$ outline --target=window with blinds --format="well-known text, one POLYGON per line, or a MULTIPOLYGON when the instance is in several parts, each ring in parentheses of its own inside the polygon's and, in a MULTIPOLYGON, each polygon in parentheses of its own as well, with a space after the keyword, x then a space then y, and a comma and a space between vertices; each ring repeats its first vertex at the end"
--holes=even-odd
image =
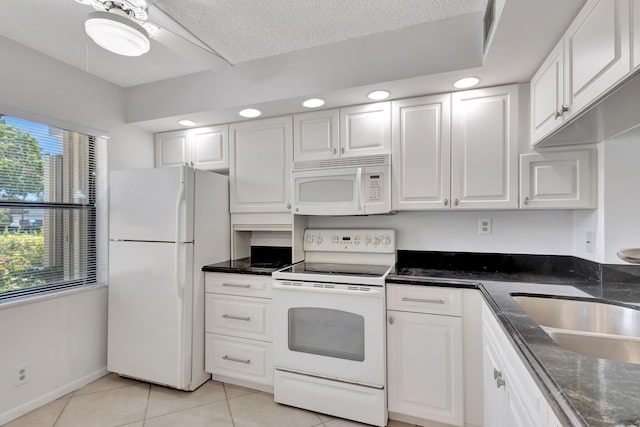
POLYGON ((8 116, 0 116, 0 299, 14 298, 36 293, 106 282, 106 198, 105 141, 101 138, 8 116))

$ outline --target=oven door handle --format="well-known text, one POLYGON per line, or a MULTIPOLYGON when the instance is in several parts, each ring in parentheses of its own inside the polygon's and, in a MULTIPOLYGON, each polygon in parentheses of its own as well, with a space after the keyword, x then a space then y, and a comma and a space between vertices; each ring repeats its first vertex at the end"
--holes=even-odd
MULTIPOLYGON (((274 290, 291 291, 313 293, 348 295, 352 295, 360 297, 379 297, 384 295, 384 288, 382 287, 377 288, 367 287, 367 291, 357 289, 324 288, 326 287, 307 287, 291 285, 285 285, 277 282, 273 282, 272 287, 274 290)), ((360 288, 362 286, 354 285, 354 288, 356 287, 360 288)))

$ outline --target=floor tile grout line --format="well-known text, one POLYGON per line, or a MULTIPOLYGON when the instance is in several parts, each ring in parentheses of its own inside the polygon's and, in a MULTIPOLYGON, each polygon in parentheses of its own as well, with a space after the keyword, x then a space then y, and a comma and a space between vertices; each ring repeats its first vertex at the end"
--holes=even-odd
POLYGON ((147 417, 145 412, 145 420, 150 420, 154 419, 168 415, 174 414, 185 411, 198 408, 216 403, 220 403, 226 400, 227 399, 219 399, 221 400, 207 402, 190 407, 179 409, 169 412, 161 414, 148 417, 147 417))
POLYGON ((56 418, 56 419, 52 425, 52 427, 55 427, 63 413, 66 409, 70 402, 73 397, 73 394, 67 401, 62 409, 56 418))
POLYGON ((235 422, 233 417, 233 413, 230 406, 229 399, 229 395, 227 394, 227 390, 226 383, 222 382, 225 394, 227 406, 231 420, 232 424, 232 427, 235 427, 235 422))
POLYGON ((143 427, 147 418, 147 414, 149 405, 151 390, 151 384, 149 384, 148 390, 147 397, 143 419, 143 427))

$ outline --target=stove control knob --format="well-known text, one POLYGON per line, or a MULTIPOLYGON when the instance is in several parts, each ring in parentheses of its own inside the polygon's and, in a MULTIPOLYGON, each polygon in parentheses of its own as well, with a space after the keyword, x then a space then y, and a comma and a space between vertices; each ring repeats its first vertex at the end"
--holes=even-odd
POLYGON ((319 234, 316 238, 316 242, 319 246, 323 241, 323 237, 320 235, 319 234))
POLYGON ((310 244, 314 242, 315 238, 315 236, 310 234, 306 236, 306 242, 310 244))
POLYGON ((391 243, 391 237, 389 235, 385 235, 384 237, 383 235, 383 243, 386 247, 387 246, 391 243))
POLYGON ((374 240, 374 246, 376 246, 380 244, 381 240, 382 239, 378 236, 376 236, 374 240))
POLYGON ((371 242, 371 237, 368 235, 366 235, 363 240, 365 245, 369 245, 371 242))

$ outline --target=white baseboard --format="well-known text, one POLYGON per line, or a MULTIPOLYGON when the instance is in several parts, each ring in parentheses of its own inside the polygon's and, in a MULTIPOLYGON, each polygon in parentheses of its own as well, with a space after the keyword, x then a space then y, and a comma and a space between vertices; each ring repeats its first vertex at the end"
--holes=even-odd
POLYGON ((0 425, 3 425, 26 414, 27 413, 55 400, 88 384, 108 374, 106 367, 100 369, 44 394, 1 414, 0 415, 0 425))

